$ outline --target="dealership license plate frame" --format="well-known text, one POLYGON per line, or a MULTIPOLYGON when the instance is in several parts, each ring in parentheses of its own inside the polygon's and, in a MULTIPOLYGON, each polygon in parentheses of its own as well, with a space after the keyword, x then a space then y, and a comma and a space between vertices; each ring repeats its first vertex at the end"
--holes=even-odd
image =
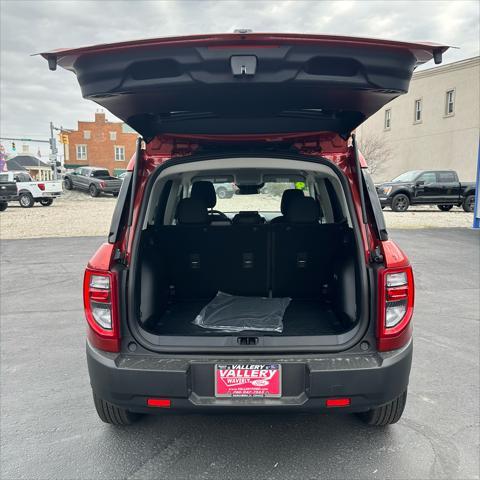
MULTIPOLYGON (((218 363, 214 365, 214 375, 215 397, 224 399, 228 398, 233 399, 278 399, 282 397, 282 364, 275 362, 270 362, 251 364, 236 364, 232 362, 218 363), (269 387, 269 385, 259 386, 254 386, 258 393, 246 394, 248 393, 236 393, 234 386, 230 387, 226 386, 227 393, 224 388, 219 388, 219 384, 222 380, 218 373, 222 370, 231 370, 235 371, 242 370, 273 370, 276 372, 269 381, 276 376, 276 387, 273 392, 268 391, 268 388, 261 388, 264 387, 269 387), (234 368, 237 365, 244 368, 234 368), (244 367, 248 366, 249 368, 244 367)), ((237 385, 239 392, 242 392, 242 387, 237 385)), ((262 379, 260 376, 258 380, 262 379)))

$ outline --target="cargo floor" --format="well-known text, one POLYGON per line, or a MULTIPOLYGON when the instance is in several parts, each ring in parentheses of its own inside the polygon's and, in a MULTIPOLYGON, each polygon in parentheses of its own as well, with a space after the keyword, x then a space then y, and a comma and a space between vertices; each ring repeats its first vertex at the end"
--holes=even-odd
MULTIPOLYGON (((284 327, 282 333, 270 332, 259 332, 260 335, 304 336, 315 335, 326 335, 339 334, 348 331, 331 308, 323 302, 313 300, 293 299, 285 312, 283 323, 284 327)), ((202 336, 225 335, 225 333, 196 326, 192 322, 208 301, 200 300, 184 301, 170 304, 162 316, 150 318, 145 327, 149 332, 159 335, 202 336)))

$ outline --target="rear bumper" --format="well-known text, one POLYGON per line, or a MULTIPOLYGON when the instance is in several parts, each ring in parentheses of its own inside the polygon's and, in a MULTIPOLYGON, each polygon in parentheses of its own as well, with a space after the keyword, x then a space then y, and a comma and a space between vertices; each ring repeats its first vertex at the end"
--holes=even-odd
POLYGON ((99 351, 87 343, 87 360, 92 388, 99 397, 115 405, 140 413, 153 413, 166 412, 165 408, 147 407, 147 398, 152 397, 171 399, 171 410, 178 411, 259 410, 278 410, 317 411, 328 410, 325 404, 326 398, 351 397, 351 406, 341 407, 341 411, 360 412, 388 403, 407 389, 411 365, 413 346, 411 341, 407 346, 393 352, 365 354, 338 354, 320 355, 310 358, 301 355, 278 358, 272 357, 249 357, 249 361, 257 361, 261 363, 277 361, 282 364, 282 399, 236 399, 214 398, 214 364, 228 359, 221 356, 201 357, 115 354, 99 351))
POLYGON ((101 191, 104 193, 119 193, 121 185, 117 186, 108 186, 108 185, 104 187, 99 187, 100 191, 101 191))
POLYGON ((34 200, 51 199, 59 198, 63 192, 44 192, 39 196, 34 198, 36 199, 34 200))

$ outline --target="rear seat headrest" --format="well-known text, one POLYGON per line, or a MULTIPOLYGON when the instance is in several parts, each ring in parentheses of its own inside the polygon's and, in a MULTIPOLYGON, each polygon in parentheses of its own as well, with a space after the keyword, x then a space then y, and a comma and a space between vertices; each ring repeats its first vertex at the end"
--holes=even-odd
POLYGON ((207 207, 203 201, 199 199, 189 198, 183 198, 178 204, 175 217, 179 225, 180 224, 208 224, 208 211, 207 207))
POLYGON ((284 191, 282 195, 280 208, 283 215, 285 215, 289 205, 294 198, 300 198, 304 197, 304 194, 302 190, 294 189, 289 189, 284 191))
POLYGON ((214 186, 211 182, 207 181, 200 181, 193 183, 190 196, 192 198, 201 199, 206 204, 207 208, 211 208, 215 207, 217 198, 214 186))
POLYGON ((294 197, 288 207, 285 215, 287 222, 296 223, 317 223, 320 218, 320 209, 318 203, 311 197, 294 197))
POLYGON ((260 215, 257 211, 241 211, 234 216, 232 223, 235 225, 257 225, 265 223, 265 218, 260 215))

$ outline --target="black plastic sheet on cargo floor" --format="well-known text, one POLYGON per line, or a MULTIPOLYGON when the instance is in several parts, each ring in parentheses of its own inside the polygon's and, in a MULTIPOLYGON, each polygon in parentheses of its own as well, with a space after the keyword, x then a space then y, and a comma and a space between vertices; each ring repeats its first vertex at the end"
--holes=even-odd
POLYGON ((218 292, 215 298, 206 305, 197 316, 193 323, 202 328, 219 330, 227 332, 240 332, 248 330, 255 331, 277 332, 280 333, 283 331, 283 319, 285 311, 292 299, 287 297, 281 298, 250 297, 230 295, 222 292, 218 292))

